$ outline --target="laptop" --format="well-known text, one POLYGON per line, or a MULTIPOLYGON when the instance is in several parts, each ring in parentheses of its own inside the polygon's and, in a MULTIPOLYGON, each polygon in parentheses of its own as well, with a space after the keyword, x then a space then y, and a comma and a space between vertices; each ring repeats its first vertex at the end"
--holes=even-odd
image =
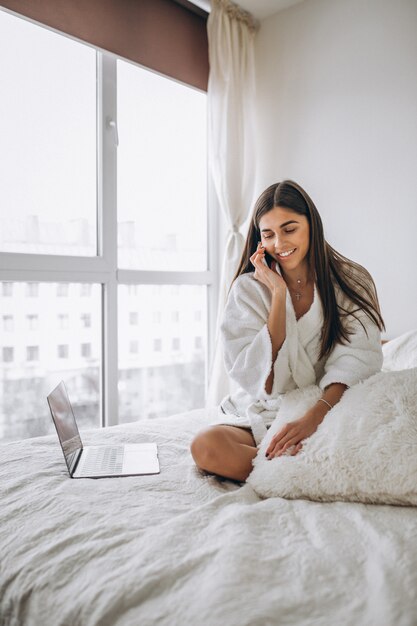
POLYGON ((47 397, 48 403, 62 449, 69 473, 71 478, 97 478, 155 474, 160 473, 157 444, 153 443, 148 443, 117 445, 83 446, 72 408, 64 382, 62 380, 57 386, 47 397))

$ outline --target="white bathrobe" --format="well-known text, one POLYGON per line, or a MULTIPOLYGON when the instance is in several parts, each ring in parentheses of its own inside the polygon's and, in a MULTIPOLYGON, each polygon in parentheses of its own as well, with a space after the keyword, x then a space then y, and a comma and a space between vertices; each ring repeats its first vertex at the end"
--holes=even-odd
MULTIPOLYGON (((264 390, 272 365, 272 345, 267 325, 271 304, 271 293, 267 287, 254 278, 254 271, 239 276, 233 283, 225 309, 221 330, 225 365, 230 378, 237 383, 237 390, 224 398, 220 405, 219 418, 212 423, 250 427, 258 446, 275 418, 285 393, 294 389, 316 384, 323 390, 332 383, 344 383, 349 387, 381 370, 383 359, 380 331, 363 311, 354 313, 365 325, 366 333, 359 321, 349 316, 349 328, 355 330, 348 345, 336 344, 329 356, 319 361, 320 337, 323 321, 323 312, 318 290, 314 287, 314 300, 309 310, 297 321, 290 294, 287 289, 286 306, 286 336, 274 364, 274 377, 271 395, 264 390)), ((348 305, 343 293, 336 290, 337 302, 352 311, 353 304, 348 305)))

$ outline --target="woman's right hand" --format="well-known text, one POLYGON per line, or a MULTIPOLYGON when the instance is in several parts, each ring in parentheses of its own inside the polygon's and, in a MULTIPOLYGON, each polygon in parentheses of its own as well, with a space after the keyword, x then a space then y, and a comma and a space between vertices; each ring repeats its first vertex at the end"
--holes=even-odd
POLYGON ((270 289, 271 293, 280 292, 285 295, 287 286, 284 280, 280 274, 278 274, 276 270, 277 263, 274 259, 271 264, 271 268, 265 263, 263 261, 265 257, 265 250, 259 241, 257 249, 250 259, 255 269, 254 277, 270 289))

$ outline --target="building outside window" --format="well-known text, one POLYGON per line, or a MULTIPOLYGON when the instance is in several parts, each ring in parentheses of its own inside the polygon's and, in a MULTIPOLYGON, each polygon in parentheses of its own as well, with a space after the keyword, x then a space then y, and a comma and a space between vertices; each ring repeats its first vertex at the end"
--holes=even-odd
POLYGON ((87 297, 91 295, 92 286, 91 284, 83 283, 80 287, 80 295, 83 297, 87 297))
POLYGON ((128 291, 130 296, 134 296, 138 295, 139 291, 138 285, 134 285, 130 284, 128 286, 128 291))
POLYGON ((2 296, 5 297, 12 297, 13 295, 13 283, 9 282, 3 282, 2 287, 2 296))
POLYGON ((180 350, 180 340, 178 337, 174 337, 172 340, 172 348, 175 352, 176 351, 180 350))
MULTIPOLYGON (((80 415, 80 427, 99 426, 99 405, 97 394, 100 379, 101 285, 93 285, 90 305, 92 311, 89 315, 91 327, 82 330, 84 343, 91 345, 91 352, 85 346, 83 358, 80 353, 80 328, 69 325, 69 320, 78 320, 86 300, 81 299, 79 285, 74 284, 73 297, 67 301, 67 313, 62 313, 62 300, 57 297, 57 283, 42 283, 39 287, 39 297, 31 299, 31 305, 39 312, 27 314, 23 319, 25 323, 18 328, 16 319, 14 332, 8 334, 14 344, 4 344, 0 333, 0 354, 3 358, 3 367, 7 367, 8 374, 1 380, 3 393, 0 397, 0 439, 9 440, 23 437, 44 435, 55 432, 45 401, 46 396, 60 380, 64 379, 72 399, 86 408, 80 415), (59 352, 56 344, 57 332, 62 340, 59 352), (17 395, 23 400, 18 403, 14 402, 17 395), (24 401, 30 402, 30 408, 24 401)), ((26 283, 13 283, 14 298, 9 304, 17 311, 26 294, 26 283)))
POLYGON ((14 348, 12 347, 3 347, 2 350, 2 359, 4 363, 8 363, 13 362, 14 358, 14 348))
POLYGON ((38 361, 39 359, 39 347, 37 346, 28 346, 26 349, 26 360, 29 361, 38 361))
POLYGON ((81 344, 81 356, 84 358, 90 358, 92 353, 91 348, 91 343, 85 343, 81 344))
POLYGON ((153 311, 152 315, 152 319, 153 323, 158 324, 160 324, 162 320, 162 315, 161 311, 153 311))
POLYGON ((38 283, 27 283, 26 289, 26 293, 27 297, 38 297, 39 291, 39 287, 38 283))
POLYGON ((129 321, 130 325, 138 325, 138 313, 136 312, 130 312, 129 317, 129 321))
POLYGON ((129 348, 130 355, 131 354, 138 354, 139 348, 139 344, 137 340, 132 340, 134 341, 130 341, 129 348))
POLYGON ((69 346, 67 345, 62 344, 57 346, 57 350, 58 358, 63 359, 67 359, 69 355, 69 346))
POLYGON ((57 296, 60 297, 67 297, 68 295, 68 284, 62 283, 61 283, 57 285, 57 296))
POLYGON ((7 315, 3 316, 3 328, 5 332, 10 332, 14 330, 13 316, 11 315, 7 315))
POLYGON ((36 330, 38 327, 39 320, 38 315, 34 314, 30 314, 26 316, 27 322, 27 326, 29 330, 36 330))
POLYGON ((61 329, 68 329, 69 327, 69 318, 68 314, 59 314, 58 317, 58 327, 61 329))
POLYGON ((91 314, 90 314, 85 313, 81 315, 81 324, 83 328, 90 328, 91 326, 91 314))

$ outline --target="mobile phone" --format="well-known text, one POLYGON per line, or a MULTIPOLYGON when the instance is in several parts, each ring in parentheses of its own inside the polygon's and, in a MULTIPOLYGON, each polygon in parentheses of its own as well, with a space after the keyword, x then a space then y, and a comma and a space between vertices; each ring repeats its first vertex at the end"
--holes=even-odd
POLYGON ((273 259, 270 254, 266 251, 265 250, 265 255, 263 260, 264 264, 271 268, 271 264, 273 260, 273 259))

